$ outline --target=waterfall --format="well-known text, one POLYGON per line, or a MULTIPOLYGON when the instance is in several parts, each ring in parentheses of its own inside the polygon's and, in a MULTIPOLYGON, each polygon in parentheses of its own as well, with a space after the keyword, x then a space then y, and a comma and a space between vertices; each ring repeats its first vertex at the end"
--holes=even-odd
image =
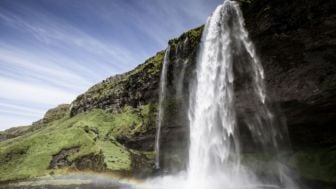
POLYGON ((275 127, 272 113, 266 103, 266 95, 264 83, 264 71, 246 31, 242 14, 237 2, 226 0, 223 5, 219 6, 208 20, 205 27, 197 62, 196 79, 191 91, 189 112, 190 126, 190 137, 189 166, 187 172, 188 180, 193 181, 188 183, 188 188, 221 188, 225 186, 229 188, 257 188, 262 187, 291 188, 295 187, 293 183, 283 171, 276 158, 272 168, 276 169, 272 179, 265 181, 258 181, 257 176, 241 163, 241 142, 237 126, 237 112, 235 104, 236 96, 234 88, 234 67, 244 66, 250 69, 244 73, 244 77, 249 78, 247 92, 243 94, 243 98, 253 100, 250 107, 253 111, 248 115, 244 115, 250 121, 246 123, 253 142, 260 153, 272 153, 275 157, 279 151, 279 146, 283 137, 279 129, 275 127))
MULTIPOLYGON (((253 44, 249 39, 248 34, 245 28, 242 14, 237 2, 227 0, 218 7, 208 19, 204 29, 196 64, 196 76, 190 84, 188 118, 189 118, 190 136, 188 168, 179 175, 169 175, 154 179, 149 182, 150 188, 213 189, 243 189, 280 188, 293 189, 297 188, 278 159, 286 137, 272 111, 269 107, 264 82, 264 71, 253 44), (261 154, 275 157, 270 160, 272 165, 267 168, 273 171, 269 176, 260 176, 250 167, 243 162, 243 143, 238 122, 244 123, 246 127, 246 132, 250 138, 249 143, 261 154), (239 107, 239 103, 243 103, 247 108, 239 107), (241 86, 236 86, 238 79, 241 86)), ((166 70, 162 71, 161 92, 164 92, 162 88, 165 84, 166 70)), ((160 102, 165 97, 161 94, 160 102)))
POLYGON ((164 101, 166 97, 167 73, 167 69, 169 58, 170 51, 170 47, 169 45, 165 52, 162 68, 160 82, 159 101, 159 108, 158 119, 156 135, 155 144, 155 166, 158 170, 160 167, 160 141, 161 129, 164 116, 165 112, 164 101))
POLYGON ((189 112, 190 126, 190 142, 188 176, 188 180, 197 181, 188 183, 188 188, 219 188, 221 184, 230 185, 226 188, 235 188, 237 184, 241 184, 245 181, 243 172, 240 166, 240 149, 239 138, 236 127, 236 114, 234 104, 234 90, 233 85, 234 81, 232 48, 235 42, 234 38, 244 40, 244 34, 239 24, 233 15, 237 16, 238 10, 235 3, 226 0, 223 5, 217 7, 213 14, 207 21, 203 34, 197 62, 196 75, 195 83, 191 91, 189 112), (241 183, 233 182, 235 177, 240 177, 241 183), (216 180, 221 180, 219 183, 216 180), (209 181, 215 179, 214 181, 209 181))
MULTIPOLYGON (((182 64, 182 67, 180 72, 178 78, 176 89, 176 94, 177 98, 181 98, 183 95, 183 85, 184 81, 183 83, 186 68, 189 60, 188 59, 184 60, 179 60, 178 58, 177 63, 182 64)), ((181 51, 186 50, 184 49, 188 42, 188 37, 183 41, 182 49, 183 50, 181 51)), ((178 55, 179 53, 177 52, 176 54, 178 55)), ((179 49, 177 48, 176 48, 177 50, 179 49)))
MULTIPOLYGON (((203 179, 214 174, 219 174, 216 172, 222 172, 224 167, 229 160, 239 161, 239 157, 229 157, 236 155, 238 150, 238 143, 235 131, 236 120, 235 119, 233 87, 233 77, 232 62, 230 29, 227 24, 229 10, 231 7, 227 1, 224 6, 219 6, 208 21, 205 27, 198 59, 196 71, 196 84, 191 97, 191 101, 189 109, 190 121, 190 145, 189 176, 193 179, 203 179)), ((239 165, 237 161, 234 165, 239 165)))

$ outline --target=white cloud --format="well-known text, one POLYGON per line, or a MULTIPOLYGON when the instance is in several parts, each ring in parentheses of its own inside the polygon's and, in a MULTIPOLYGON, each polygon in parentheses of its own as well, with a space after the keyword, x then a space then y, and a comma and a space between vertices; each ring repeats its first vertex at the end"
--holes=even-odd
POLYGON ((31 116, 35 117, 38 113, 38 115, 45 113, 39 109, 35 108, 27 107, 20 105, 11 104, 5 103, 1 103, 0 101, 0 112, 8 113, 9 112, 15 112, 14 114, 18 115, 22 115, 23 114, 27 116, 31 116))
MULTIPOLYGON (((15 116, 11 116, 5 115, 7 116, 0 115, 0 131, 6 130, 7 129, 11 127, 24 126, 29 125, 31 122, 32 117, 27 118, 23 117, 22 116, 18 117, 14 115, 15 116)), ((35 119, 36 121, 37 119, 37 115, 35 119)))
POLYGON ((75 93, 70 93, 70 92, 46 85, 33 83, 24 82, 10 79, 2 77, 0 77, 0 87, 1 89, 0 98, 13 100, 14 101, 23 101, 31 103, 40 104, 44 104, 52 106, 56 106, 58 104, 63 103, 70 102, 78 95, 75 93))
MULTIPOLYGON (((11 74, 12 70, 12 76, 19 80, 27 80, 24 75, 16 74, 22 72, 26 73, 26 77, 31 76, 37 78, 42 82, 46 83, 49 82, 53 82, 76 91, 81 91, 91 84, 93 84, 89 80, 78 74, 77 70, 81 70, 80 66, 76 66, 77 69, 75 71, 61 67, 57 64, 57 60, 53 60, 50 54, 48 58, 38 53, 32 53, 28 54, 26 49, 26 51, 19 48, 12 47, 7 45, 0 44, 0 68, 6 68, 11 69, 5 74, 11 74)), ((61 57, 56 58, 60 61, 65 61, 64 58, 61 60, 59 60, 61 57)), ((68 60, 67 63, 74 64, 73 62, 68 60)), ((31 80, 26 82, 32 82, 31 80)))
POLYGON ((95 54, 97 56, 103 56, 108 57, 116 62, 121 63, 125 65, 135 64, 136 62, 135 56, 129 50, 122 47, 113 45, 111 42, 107 41, 103 42, 97 38, 92 36, 77 28, 70 25, 62 20, 56 18, 51 16, 46 13, 39 13, 32 11, 31 14, 32 17, 36 18, 34 22, 29 21, 23 18, 17 16, 7 11, 2 11, 4 12, 0 12, 0 17, 13 27, 17 28, 19 30, 26 31, 30 33, 38 40, 43 43, 47 45, 54 45, 64 47, 68 46, 78 48, 87 51, 87 53, 95 54))

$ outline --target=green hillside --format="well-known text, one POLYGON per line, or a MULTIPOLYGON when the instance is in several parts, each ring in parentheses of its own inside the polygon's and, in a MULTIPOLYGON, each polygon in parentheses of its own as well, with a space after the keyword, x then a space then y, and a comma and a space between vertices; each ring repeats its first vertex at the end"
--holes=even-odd
POLYGON ((144 152, 128 149, 116 141, 116 137, 121 136, 125 136, 129 137, 145 129, 150 105, 135 108, 126 107, 119 113, 114 114, 108 113, 103 110, 96 109, 89 112, 81 113, 73 117, 67 115, 60 119, 54 121, 48 126, 35 131, 0 143, 0 181, 13 180, 40 176, 66 172, 70 170, 72 171, 89 169, 99 171, 111 171, 129 174, 139 165, 132 164, 134 158, 138 158, 137 162, 144 162, 141 166, 144 170, 151 165, 152 154, 149 152, 144 152), (52 163, 55 155, 59 154, 63 149, 65 156, 52 163), (67 153, 71 148, 78 148, 78 150, 67 153))

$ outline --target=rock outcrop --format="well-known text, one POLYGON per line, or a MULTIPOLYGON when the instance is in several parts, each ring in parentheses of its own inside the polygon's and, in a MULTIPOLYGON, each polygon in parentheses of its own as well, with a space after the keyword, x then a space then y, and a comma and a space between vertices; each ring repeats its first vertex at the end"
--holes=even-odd
POLYGON ((32 124, 33 127, 42 127, 47 125, 51 123, 56 120, 58 120, 64 117, 65 117, 69 110, 70 106, 69 104, 61 104, 56 107, 48 110, 45 114, 43 118, 37 121, 32 124))
POLYGON ((62 167, 66 167, 71 165, 71 161, 68 158, 69 155, 79 152, 80 147, 76 146, 73 147, 64 149, 61 150, 61 151, 54 155, 53 156, 49 166, 50 169, 60 168, 62 167))
POLYGON ((154 102, 157 102, 158 87, 160 79, 160 76, 164 52, 162 51, 150 58, 144 63, 136 67, 135 69, 124 74, 113 76, 93 86, 85 93, 77 97, 72 104, 70 114, 73 116, 79 113, 89 111, 96 108, 103 109, 112 112, 118 112, 125 106, 129 106, 136 107, 154 102))

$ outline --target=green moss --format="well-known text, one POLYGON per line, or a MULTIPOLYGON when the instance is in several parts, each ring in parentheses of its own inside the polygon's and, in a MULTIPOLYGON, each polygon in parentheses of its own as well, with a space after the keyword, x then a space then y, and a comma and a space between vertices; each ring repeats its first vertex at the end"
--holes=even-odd
POLYGON ((188 31, 184 33, 177 38, 172 39, 168 42, 171 47, 174 48, 179 42, 183 42, 187 37, 189 41, 190 41, 192 46, 197 46, 200 41, 202 34, 203 30, 203 26, 202 26, 195 28, 188 31))
POLYGON ((131 171, 131 159, 132 153, 114 139, 114 137, 121 135, 131 136, 135 132, 144 128, 141 114, 149 114, 151 105, 142 106, 139 110, 129 107, 125 107, 121 113, 115 114, 107 113, 102 110, 95 110, 72 117, 65 117, 56 121, 48 127, 42 128, 32 133, 8 140, 0 143, 0 181, 13 180, 27 178, 32 178, 44 175, 49 174, 50 170, 48 170, 52 157, 63 149, 76 146, 80 146, 79 152, 72 154, 67 158, 70 162, 89 154, 97 154, 102 152, 104 156, 104 160, 108 169, 115 171, 131 171), (105 137, 111 129, 116 129, 112 136, 105 137))
POLYGON ((131 136, 134 129, 140 125, 141 125, 141 120, 139 116, 137 114, 136 109, 126 106, 121 113, 115 114, 114 113, 113 120, 113 127, 110 129, 109 134, 114 137, 121 136, 131 136))
POLYGON ((45 174, 53 155, 57 153, 62 149, 74 146, 81 146, 81 149, 77 156, 94 151, 95 147, 94 141, 90 137, 85 134, 84 130, 77 128, 68 128, 68 125, 72 120, 65 120, 56 130, 54 127, 50 128, 46 128, 27 136, 27 135, 13 139, 0 143, 0 171, 0 181, 24 178, 31 178, 45 174), (23 150, 20 154, 14 153, 19 150, 23 150), (77 139, 75 140, 69 140, 71 139, 77 139))
POLYGON ((121 171, 130 170, 131 168, 131 155, 129 151, 123 146, 116 142, 112 140, 113 141, 99 141, 99 145, 102 150, 105 159, 104 160, 106 164, 108 169, 117 171, 121 171))
POLYGON ((107 134, 108 135, 114 137, 124 137, 131 138, 132 136, 144 133, 150 129, 155 127, 156 112, 157 112, 156 108, 156 104, 151 103, 150 104, 142 106, 138 108, 133 108, 129 106, 124 107, 123 111, 119 113, 113 115, 112 119, 112 123, 113 127, 110 127, 110 129, 107 134))
MULTIPOLYGON (((138 73, 149 72, 155 72, 159 71, 160 73, 160 69, 157 68, 161 68, 161 64, 162 64, 165 52, 166 51, 160 51, 154 56, 145 61, 146 62, 138 66, 132 71, 127 73, 126 75, 129 77, 138 73)), ((128 77, 124 78, 127 79, 127 78, 128 77)))

